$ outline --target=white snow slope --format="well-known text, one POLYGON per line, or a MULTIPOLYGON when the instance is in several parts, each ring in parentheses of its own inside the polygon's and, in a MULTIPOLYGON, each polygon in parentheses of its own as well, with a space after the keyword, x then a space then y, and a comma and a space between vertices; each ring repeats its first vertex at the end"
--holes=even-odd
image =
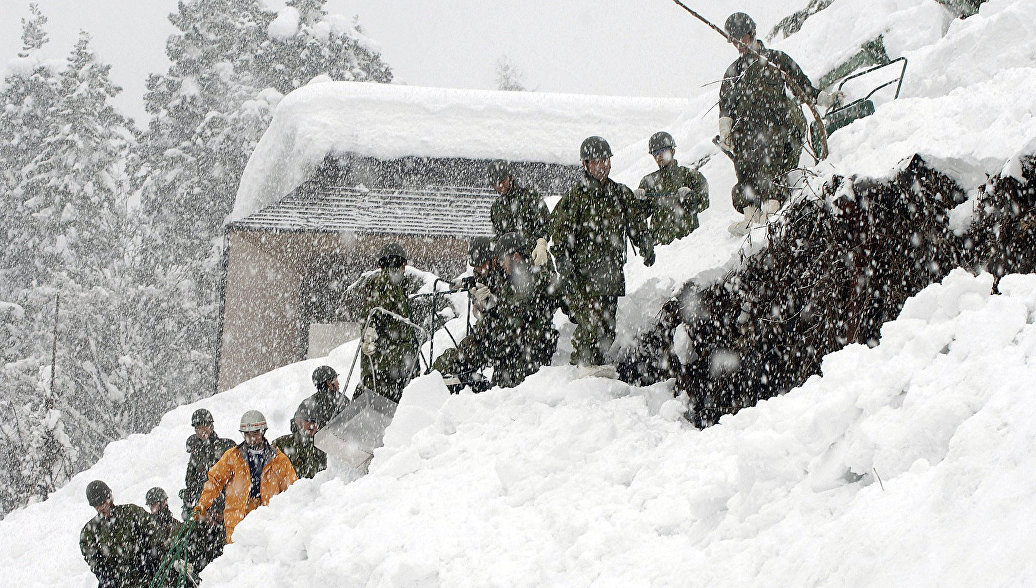
MULTIPOLYGON (((1010 276, 1001 283, 1002 295, 989 295, 991 278, 957 272, 908 301, 900 319, 886 325, 877 348, 852 346, 825 358, 822 377, 699 432, 678 417, 683 407, 671 397, 671 382, 641 389, 606 380, 574 380, 571 367, 548 367, 516 389, 447 398, 434 374, 413 383, 368 476, 357 481, 333 470, 299 483, 242 522, 224 556, 203 573, 208 585, 459 586, 617 585, 869 585, 1036 586, 1036 422, 1031 382, 1036 378, 1036 276, 1010 276)), ((874 33, 889 29, 886 46, 911 58, 903 97, 831 137, 833 156, 816 172, 886 176, 906 156, 918 151, 966 181, 997 170, 1036 138, 1036 1, 991 0, 975 18, 952 20, 931 0, 838 0, 782 43, 815 79, 874 33)), ((147 488, 160 484, 172 494, 182 486, 189 415, 197 406, 213 410, 220 433, 231 436, 242 411, 259 407, 283 434, 293 408, 309 391, 309 372, 322 361, 344 371, 355 347, 347 344, 328 358, 286 366, 208 400, 169 412, 153 432, 110 444, 101 460, 43 502, 12 513, 0 522, 0 583, 13 586, 92 586, 94 581, 78 551, 78 530, 94 514, 82 495, 90 479, 106 479, 119 502, 141 503, 147 488)), ((620 329, 628 341, 680 282, 722 270, 744 245, 724 231, 734 216, 727 194, 734 178, 730 162, 715 156, 703 169, 711 185, 712 203, 696 233, 661 250, 654 268, 633 261, 626 267, 630 294, 620 304, 620 329)), ((715 123, 714 86, 690 99, 692 111, 671 125, 685 162, 710 152, 715 123)), ((617 151, 617 178, 631 184, 653 168, 642 142, 617 151)), ((789 13, 802 3, 788 0, 789 13)))

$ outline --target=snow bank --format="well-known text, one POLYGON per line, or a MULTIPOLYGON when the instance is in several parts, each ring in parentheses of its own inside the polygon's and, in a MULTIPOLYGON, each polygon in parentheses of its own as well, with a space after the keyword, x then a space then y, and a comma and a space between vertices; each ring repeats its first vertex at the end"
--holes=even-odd
POLYGON ((802 387, 700 432, 679 421, 665 384, 639 390, 616 381, 574 380, 571 367, 547 368, 516 389, 446 398, 435 376, 413 383, 399 410, 410 411, 425 428, 415 431, 414 418, 392 424, 387 439, 401 427, 398 441, 378 451, 368 476, 348 485, 330 475, 294 487, 275 507, 255 512, 239 528, 241 538, 204 576, 213 585, 554 585, 1026 585, 1036 581, 1030 520, 1036 520, 1032 491, 1036 484, 1036 397, 1030 390, 1036 367, 1036 276, 1012 276, 1003 281, 1004 296, 990 296, 991 276, 973 277, 959 270, 909 301, 899 319, 885 326, 879 347, 852 346, 825 359, 823 377, 814 377, 802 387))
POLYGON ((632 98, 559 94, 408 87, 398 85, 350 82, 310 84, 289 94, 278 105, 273 121, 254 151, 244 173, 230 220, 237 220, 282 198, 305 180, 328 153, 353 152, 385 159, 407 156, 493 158, 577 164, 580 141, 591 135, 601 134, 618 147, 646 137, 671 122, 688 106, 684 99, 632 98))

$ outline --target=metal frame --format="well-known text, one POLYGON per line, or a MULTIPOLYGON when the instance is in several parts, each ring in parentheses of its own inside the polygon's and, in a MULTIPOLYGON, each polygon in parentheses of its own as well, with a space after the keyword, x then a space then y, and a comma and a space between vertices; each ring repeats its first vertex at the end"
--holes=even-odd
POLYGON ((905 71, 908 61, 906 57, 899 57, 884 64, 878 65, 850 75, 843 78, 837 87, 837 91, 841 91, 845 83, 852 79, 860 77, 877 70, 882 69, 898 62, 902 62, 902 67, 898 77, 888 82, 879 85, 864 97, 839 107, 829 109, 824 115, 825 120, 829 116, 853 107, 860 103, 870 99, 878 91, 898 82, 895 94, 893 99, 898 99, 905 75, 905 71))
MULTIPOLYGON (((354 356, 344 384, 342 388, 345 396, 348 393, 349 385, 362 349, 362 336, 368 327, 373 316, 378 313, 383 314, 393 319, 403 323, 417 330, 424 335, 425 338, 431 339, 427 330, 404 317, 380 307, 373 307, 369 313, 364 323, 354 356)), ((372 371, 375 379, 375 390, 371 391, 376 393, 376 372, 373 368, 373 359, 369 358, 371 362, 372 371)), ((425 359, 420 352, 420 344, 418 347, 418 358, 425 359)), ((341 406, 337 411, 340 412, 341 406)), ((430 366, 430 363, 425 363, 430 366)))

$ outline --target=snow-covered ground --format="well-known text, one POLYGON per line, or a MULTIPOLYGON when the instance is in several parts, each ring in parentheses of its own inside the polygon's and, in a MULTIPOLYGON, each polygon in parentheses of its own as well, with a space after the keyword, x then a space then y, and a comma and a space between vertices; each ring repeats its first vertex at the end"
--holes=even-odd
MULTIPOLYGON (((848 348, 825 358, 822 377, 700 432, 681 420, 668 383, 642 389, 607 380, 577 380, 568 366, 546 368, 516 389, 446 398, 434 374, 412 384, 367 477, 356 481, 333 470, 301 482, 241 523, 225 556, 204 573, 208 585, 817 585, 1036 585, 1036 495, 1036 402, 1030 388, 1036 372, 1036 276, 1011 276, 1000 284, 1004 295, 990 296, 990 278, 957 272, 908 301, 900 319, 885 326, 880 346, 848 348)), ((931 0, 839 0, 781 43, 815 79, 877 32, 887 31, 886 47, 911 59, 902 97, 831 137, 832 156, 816 173, 884 176, 904 157, 920 152, 967 182, 998 169, 1036 138, 1036 1, 992 0, 967 21, 952 20, 931 0)), ((280 435, 299 400, 310 392, 309 373, 322 359, 284 367, 203 402, 171 411, 154 431, 111 444, 100 461, 45 501, 12 513, 0 522, 0 577, 6 586, 89 586, 94 582, 78 551, 78 530, 93 514, 82 493, 90 479, 106 479, 117 501, 141 503, 146 489, 159 484, 173 494, 182 485, 190 413, 199 406, 211 409, 220 432, 234 438, 237 418, 247 408, 262 409, 280 435)), ((716 155, 701 169, 710 182, 712 204, 696 233, 661 249, 652 269, 633 259, 627 267, 629 293, 619 309, 623 339, 630 340, 681 282, 728 265, 744 243, 725 232, 735 215, 728 197, 734 173, 727 159, 716 155)), ((713 152, 715 86, 689 98, 690 109, 671 125, 685 163, 713 152)), ((617 179, 632 185, 653 168, 643 141, 617 148, 617 179)), ((346 344, 325 361, 340 371, 347 369, 355 346, 346 344)))

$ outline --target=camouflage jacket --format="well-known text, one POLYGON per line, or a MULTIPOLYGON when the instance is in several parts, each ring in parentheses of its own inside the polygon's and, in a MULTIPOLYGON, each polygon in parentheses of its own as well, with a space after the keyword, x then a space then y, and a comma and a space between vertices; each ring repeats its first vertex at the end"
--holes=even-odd
POLYGON ((304 440, 300 432, 279 437, 273 442, 273 446, 283 452, 289 458, 298 478, 312 478, 319 472, 327 469, 327 456, 325 452, 316 447, 312 440, 304 440))
POLYGON ((162 554, 157 543, 158 530, 150 514, 138 505, 113 505, 111 517, 105 520, 98 514, 83 527, 80 538, 80 547, 84 558, 102 586, 137 587, 146 587, 151 580, 162 554))
MULTIPOLYGON (((235 447, 235 443, 228 439, 219 437, 214 430, 207 440, 202 440, 193 434, 187 439, 186 449, 190 456, 187 466, 185 477, 185 488, 181 491, 180 496, 184 504, 183 510, 185 518, 189 515, 201 494, 204 485, 208 478, 208 471, 222 456, 229 449, 235 447)), ((222 500, 219 500, 213 510, 222 511, 222 500)))
POLYGON ((513 185, 511 189, 505 194, 498 196, 491 206, 490 215, 494 231, 497 236, 507 233, 516 232, 530 239, 546 238, 550 213, 543 199, 535 190, 513 185))
MULTIPOLYGON (((369 358, 361 358, 363 383, 368 388, 372 388, 396 401, 403 387, 413 376, 418 368, 418 342, 412 327, 390 316, 380 313, 372 316, 369 325, 377 334, 376 352, 369 358), (373 362, 373 374, 370 368, 373 362)), ((381 270, 368 278, 362 286, 361 316, 366 318, 374 308, 379 307, 406 319, 411 317, 409 300, 402 283, 394 283, 388 271, 381 270)))
POLYGON ((581 296, 625 296, 625 283, 624 266, 627 255, 626 238, 630 238, 641 254, 653 250, 653 241, 642 206, 629 188, 608 178, 601 182, 584 172, 582 181, 573 186, 560 200, 551 216, 552 249, 566 294, 581 296))
POLYGON ((646 197, 651 204, 650 217, 651 228, 656 244, 667 244, 690 233, 699 227, 697 214, 709 207, 708 185, 704 176, 700 172, 678 165, 676 159, 643 178, 638 187, 646 192, 646 197), (682 199, 678 194, 678 190, 683 187, 690 188, 690 193, 682 199))
MULTIPOLYGON (((746 52, 731 64, 724 75, 720 90, 719 116, 733 119, 732 142, 735 153, 756 151, 767 146, 789 142, 801 144, 805 131, 806 121, 798 102, 792 95, 782 75, 772 67, 761 63, 755 55, 746 52)), ((760 41, 756 41, 759 53, 789 75, 802 89, 810 100, 816 100, 818 91, 794 60, 784 52, 765 48, 760 41)))

